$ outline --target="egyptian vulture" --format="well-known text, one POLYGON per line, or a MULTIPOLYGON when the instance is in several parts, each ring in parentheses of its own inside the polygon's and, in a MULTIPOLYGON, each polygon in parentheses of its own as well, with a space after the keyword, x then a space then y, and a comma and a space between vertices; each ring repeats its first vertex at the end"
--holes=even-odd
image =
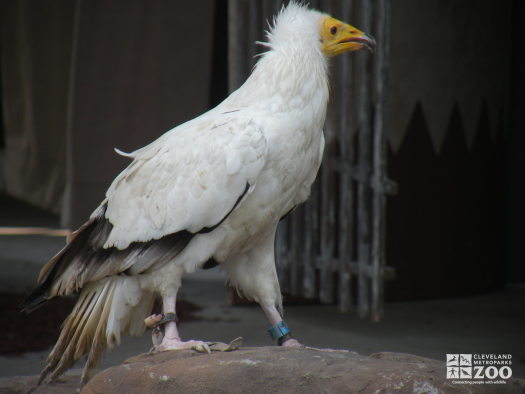
POLYGON ((323 130, 329 94, 328 83, 328 59, 344 52, 374 47, 374 40, 359 30, 329 16, 292 1, 277 16, 268 34, 267 51, 261 55, 252 73, 245 83, 215 108, 167 132, 145 147, 125 155, 132 161, 113 181, 100 205, 82 226, 70 236, 65 247, 43 267, 38 278, 38 286, 23 304, 24 311, 31 311, 53 297, 79 293, 78 301, 65 321, 59 339, 48 357, 39 381, 55 379, 84 355, 88 355, 82 378, 83 384, 87 381, 103 350, 118 345, 123 334, 141 335, 147 326, 164 325, 164 331, 155 347, 157 351, 192 348, 201 351, 210 351, 206 342, 195 340, 183 341, 178 334, 175 305, 182 274, 196 271, 205 265, 218 264, 227 272, 231 284, 247 298, 255 301, 261 306, 271 325, 269 333, 281 346, 302 346, 292 335, 282 317, 282 301, 274 260, 274 242, 278 220, 307 199, 321 162, 324 143, 323 130), (162 314, 149 316, 156 296, 162 300, 162 314))

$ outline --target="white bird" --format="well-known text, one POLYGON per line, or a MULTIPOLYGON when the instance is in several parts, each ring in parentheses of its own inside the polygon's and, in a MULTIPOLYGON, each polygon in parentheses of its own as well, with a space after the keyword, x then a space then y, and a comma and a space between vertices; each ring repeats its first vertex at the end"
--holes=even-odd
POLYGON ((87 222, 71 235, 65 247, 43 267, 38 279, 38 286, 23 304, 25 311, 31 311, 53 297, 79 293, 78 302, 65 321, 59 338, 39 379, 55 379, 84 355, 89 354, 82 378, 83 384, 88 380, 104 348, 118 345, 123 334, 140 335, 152 323, 165 324, 164 335, 155 347, 158 351, 191 348, 202 351, 210 350, 205 342, 194 340, 182 341, 177 330, 175 305, 182 274, 194 272, 207 264, 218 264, 227 272, 231 284, 247 298, 255 301, 261 306, 271 325, 270 334, 282 346, 302 346, 291 335, 282 317, 282 299, 274 262, 274 239, 279 220, 308 197, 322 159, 324 142, 323 131, 328 99, 328 59, 341 53, 375 46, 373 39, 355 28, 329 16, 292 1, 278 15, 268 33, 267 51, 261 55, 251 75, 242 86, 212 110, 169 131, 150 144, 125 156, 133 160, 117 177, 106 192, 106 197, 87 222), (163 314, 150 316, 154 299, 161 296, 163 314))

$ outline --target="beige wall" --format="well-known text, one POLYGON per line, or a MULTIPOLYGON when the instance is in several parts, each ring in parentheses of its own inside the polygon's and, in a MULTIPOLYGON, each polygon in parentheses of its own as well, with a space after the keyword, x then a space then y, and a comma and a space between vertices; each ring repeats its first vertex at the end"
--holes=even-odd
POLYGON ((113 146, 128 151, 137 149, 169 129, 203 112, 208 108, 214 19, 214 0, 192 2, 133 0, 103 1, 8 0, 2 4, 2 55, 3 99, 6 110, 6 172, 8 193, 31 203, 62 214, 62 223, 73 228, 83 222, 104 196, 104 192, 115 176, 128 162, 114 153, 113 146))

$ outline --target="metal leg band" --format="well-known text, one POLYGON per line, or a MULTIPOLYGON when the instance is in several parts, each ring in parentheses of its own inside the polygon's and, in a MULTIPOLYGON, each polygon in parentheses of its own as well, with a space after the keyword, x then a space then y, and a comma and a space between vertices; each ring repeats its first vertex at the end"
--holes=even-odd
POLYGON ((277 340, 279 345, 282 345, 283 342, 290 338, 291 338, 291 333, 287 325, 284 321, 282 321, 277 324, 273 326, 268 329, 268 332, 270 336, 273 340, 277 340))
POLYGON ((152 328, 155 328, 159 326, 167 323, 173 321, 178 322, 178 318, 176 314, 177 313, 166 313, 168 314, 164 314, 162 319, 153 325, 152 328))

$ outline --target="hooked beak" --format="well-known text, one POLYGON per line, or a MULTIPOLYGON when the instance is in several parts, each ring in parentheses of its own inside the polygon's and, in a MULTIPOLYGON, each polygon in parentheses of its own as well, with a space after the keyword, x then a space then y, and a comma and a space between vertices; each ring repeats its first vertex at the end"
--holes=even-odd
POLYGON ((357 43, 369 50, 372 54, 375 50, 376 46, 376 42, 374 38, 370 36, 365 33, 361 32, 362 34, 359 36, 355 36, 341 40, 339 43, 341 44, 346 43, 357 43))
POLYGON ((322 21, 321 32, 322 52, 328 57, 333 57, 345 52, 354 51, 366 48, 372 52, 373 52, 376 46, 375 40, 370 36, 356 28, 350 25, 328 16, 322 21))

